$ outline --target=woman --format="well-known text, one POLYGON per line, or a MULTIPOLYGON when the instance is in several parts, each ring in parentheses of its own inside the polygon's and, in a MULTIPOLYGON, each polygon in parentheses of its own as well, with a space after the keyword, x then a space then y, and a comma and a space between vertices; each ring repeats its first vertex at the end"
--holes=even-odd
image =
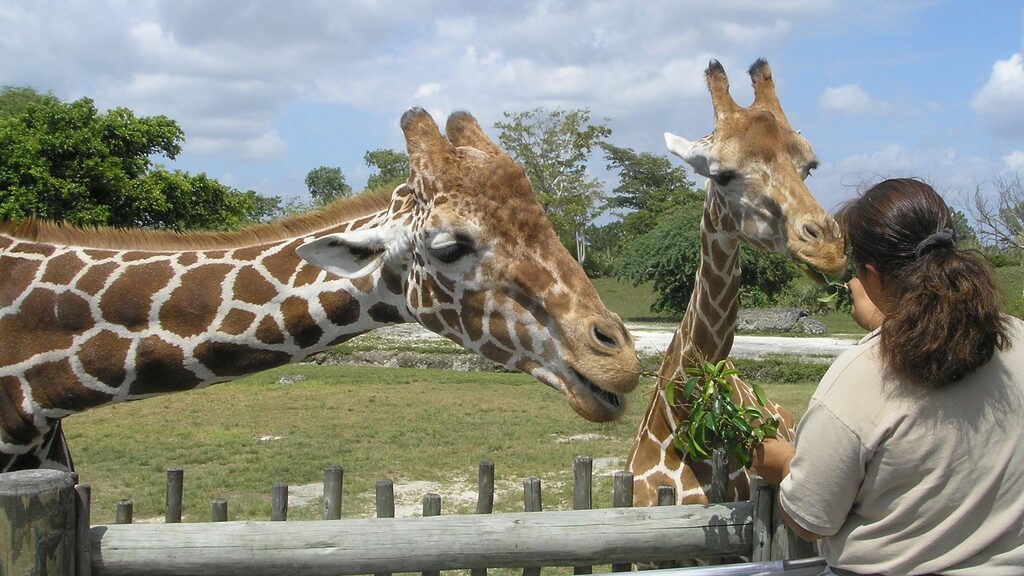
POLYGON ((780 483, 780 503, 788 524, 804 538, 821 541, 823 553, 834 574, 962 574, 981 575, 1024 574, 1024 322, 1000 313, 1001 297, 991 269, 977 254, 957 248, 950 210, 932 188, 913 179, 894 179, 876 185, 844 208, 841 217, 858 278, 851 282, 855 319, 873 331, 852 349, 842 354, 823 377, 798 428, 796 447, 779 440, 768 440, 754 450, 754 468, 769 482, 780 483))

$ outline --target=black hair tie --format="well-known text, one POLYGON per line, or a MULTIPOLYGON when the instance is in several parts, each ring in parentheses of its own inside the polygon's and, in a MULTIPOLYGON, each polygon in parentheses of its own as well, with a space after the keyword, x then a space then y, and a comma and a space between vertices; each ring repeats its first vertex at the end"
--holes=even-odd
POLYGON ((918 244, 915 253, 916 257, 920 258, 929 252, 937 248, 956 248, 955 231, 949 228, 945 228, 928 236, 918 244))

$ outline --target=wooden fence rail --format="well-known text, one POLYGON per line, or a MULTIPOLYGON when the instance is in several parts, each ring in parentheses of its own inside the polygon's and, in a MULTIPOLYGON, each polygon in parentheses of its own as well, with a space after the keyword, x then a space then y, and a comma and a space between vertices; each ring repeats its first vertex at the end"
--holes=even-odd
MULTIPOLYGON (((541 481, 531 477, 524 482, 524 512, 493 514, 494 466, 489 462, 480 463, 477 514, 443 516, 441 497, 434 493, 423 496, 423 518, 395 518, 394 487, 390 479, 377 482, 377 519, 341 519, 342 467, 325 468, 322 521, 287 522, 287 484, 276 483, 272 490, 270 521, 229 522, 228 503, 218 499, 211 503, 212 523, 180 523, 184 473, 180 468, 168 468, 165 524, 132 524, 132 502, 118 502, 117 524, 89 526, 89 485, 76 485, 72 474, 43 470, 0 474, 0 548, 12 551, 0 563, 0 574, 79 576, 190 574, 257 576, 265 574, 377 574, 414 571, 433 576, 446 569, 472 569, 472 576, 486 576, 486 568, 524 567, 523 576, 537 575, 541 566, 573 566, 576 574, 590 574, 592 565, 611 565, 614 572, 628 572, 635 561, 662 563, 682 558, 748 557, 755 562, 811 556, 814 552, 791 536, 777 517, 772 489, 760 482, 752 487, 752 501, 690 506, 665 505, 652 508, 632 508, 632 475, 625 471, 614 474, 612 508, 592 509, 592 461, 580 456, 574 464, 573 511, 542 512, 541 481)), ((674 503, 674 495, 667 491, 661 495, 665 504, 674 503)))

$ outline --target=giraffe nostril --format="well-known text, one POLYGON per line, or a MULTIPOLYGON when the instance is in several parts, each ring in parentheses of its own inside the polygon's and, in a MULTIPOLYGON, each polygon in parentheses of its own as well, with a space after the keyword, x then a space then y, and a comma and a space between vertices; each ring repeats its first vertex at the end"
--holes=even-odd
POLYGON ((594 324, 592 328, 592 333, 593 339, 603 347, 611 349, 617 349, 620 345, 619 340, 607 329, 603 329, 599 324, 594 324))
POLYGON ((821 227, 814 223, 805 223, 803 226, 803 230, 804 236, 806 240, 819 240, 822 238, 823 234, 821 227))

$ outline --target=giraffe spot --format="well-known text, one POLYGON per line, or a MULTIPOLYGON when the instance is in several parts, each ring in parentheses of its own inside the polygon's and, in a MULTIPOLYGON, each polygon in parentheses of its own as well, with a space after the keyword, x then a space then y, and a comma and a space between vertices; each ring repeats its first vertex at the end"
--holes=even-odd
POLYGON ((461 322, 461 318, 459 314, 456 310, 449 308, 445 308, 441 310, 441 315, 445 323, 456 333, 463 333, 463 328, 461 322))
POLYGON ((193 252, 185 252, 178 255, 177 260, 178 264, 182 266, 187 267, 194 265, 198 260, 198 255, 193 252))
POLYGON ((319 301, 326 314, 329 321, 336 326, 347 326, 358 321, 360 316, 360 303, 349 294, 346 291, 335 291, 322 293, 319 297, 319 301))
POLYGON ((184 367, 184 354, 181 349, 155 336, 150 336, 139 341, 135 357, 136 375, 129 390, 132 395, 141 395, 188 390, 196 387, 201 381, 196 375, 184 367))
POLYGON ((435 313, 426 313, 419 316, 419 321, 424 327, 433 332, 440 334, 444 332, 444 326, 439 316, 435 313))
POLYGON ((389 267, 384 265, 381 270, 381 277, 385 287, 389 293, 399 295, 403 294, 404 292, 403 284, 401 276, 389 267))
POLYGON ((320 269, 307 263, 303 263, 299 268, 294 281, 293 286, 298 287, 310 285, 316 282, 321 272, 320 269))
POLYGON ((234 259, 242 261, 256 261, 266 248, 262 246, 250 246, 252 247, 241 248, 234 251, 233 254, 234 259))
POLYGON ((292 274, 299 266, 303 262, 298 256, 294 250, 303 243, 302 239, 298 239, 286 246, 276 253, 266 257, 262 261, 264 267, 270 274, 273 277, 283 284, 287 284, 292 274))
POLYGON ((235 336, 243 334, 256 319, 256 315, 250 312, 236 308, 232 308, 227 314, 218 329, 218 331, 235 336))
POLYGON ((227 250, 213 250, 202 252, 203 256, 208 260, 223 260, 227 254, 227 250))
POLYGON ((508 324, 504 316, 492 312, 488 318, 488 334, 491 339, 509 348, 514 348, 510 334, 508 324))
POLYGON ((74 277, 82 268, 85 264, 74 252, 66 252, 58 256, 51 258, 46 261, 44 274, 41 279, 44 282, 65 286, 69 284, 74 277))
POLYGON ((17 314, 0 317, 0 334, 5 339, 0 347, 0 365, 10 365, 27 359, 44 352, 64 349, 70 346, 72 341, 71 334, 58 329, 58 297, 52 290, 37 288, 29 293, 21 303, 17 314))
POLYGON ((146 260, 153 257, 153 254, 149 252, 132 251, 123 253, 120 258, 122 262, 136 262, 142 260, 146 260))
POLYGON ((87 373, 109 386, 117 387, 124 383, 126 375, 125 365, 131 341, 107 330, 103 330, 91 338, 82 345, 77 356, 87 373))
POLYGON ((187 337, 198 335, 209 330, 221 303, 222 286, 232 267, 226 264, 211 264, 194 268, 181 276, 179 285, 161 307, 158 316, 162 327, 180 336, 187 337))
POLYGON ((17 243, 11 250, 12 253, 35 254, 45 256, 51 256, 56 251, 55 247, 43 244, 32 242, 17 243))
POLYGON ((26 444, 30 442, 38 435, 38 431, 34 425, 32 417, 22 410, 24 399, 19 379, 13 376, 0 377, 0 440, 6 443, 15 444, 26 444))
POLYGON ((9 306, 29 288, 40 266, 40 262, 11 256, 0 257, 0 278, 4 278, 4 282, 0 286, 0 307, 9 306))
POLYGON ((557 317, 563 317, 571 311, 572 307, 572 294, 568 292, 558 291, 556 292, 549 292, 544 299, 544 306, 550 315, 557 317))
POLYGON ((555 284, 555 279, 550 270, 540 264, 532 259, 523 259, 514 267, 513 274, 513 278, 516 283, 526 288, 526 291, 532 294, 542 294, 555 284))
POLYGON ((0 236, 0 250, 5 250, 9 248, 14 245, 14 240, 8 237, 4 236, 0 236))
POLYGON ((239 376, 287 364, 291 359, 290 355, 284 352, 261 349, 239 344, 220 342, 205 342, 196 347, 194 355, 200 362, 218 376, 226 377, 239 376))
POLYGON ((350 280, 351 284, 359 291, 366 294, 372 293, 375 289, 375 284, 371 274, 350 280))
POLYGON ((90 389, 81 384, 73 370, 68 359, 41 364, 28 369, 25 373, 25 377, 32 391, 33 400, 43 409, 61 409, 80 412, 93 407, 105 404, 111 400, 111 395, 90 389))
POLYGON ((306 348, 318 343, 323 334, 323 330, 318 326, 316 320, 309 314, 308 304, 304 299, 294 296, 286 299, 282 304, 281 309, 284 316, 285 328, 301 348, 306 348))
POLYGON ((95 324, 89 304, 83 297, 71 292, 63 292, 56 298, 56 326, 62 331, 72 334, 78 334, 90 328, 95 324))
POLYGON ((239 270, 234 283, 233 290, 236 300, 257 305, 262 305, 270 301, 273 297, 277 295, 277 291, 273 284, 268 281, 252 266, 245 266, 239 270))
POLYGON ((104 262, 104 263, 93 265, 81 276, 76 284, 76 288, 91 295, 96 295, 102 290, 111 274, 118 268, 117 262, 104 262))
POLYGON ((113 258, 116 254, 112 251, 108 250, 88 249, 83 250, 84 254, 94 261, 99 262, 113 258))
POLYGON ((174 275, 169 262, 161 261, 152 263, 129 266, 110 286, 101 297, 100 308, 104 319, 111 323, 123 326, 134 331, 141 330, 149 324, 149 316, 154 294, 166 285, 174 275))
POLYGON ((257 339, 268 344, 279 344, 285 342, 285 337, 273 316, 267 315, 260 321, 255 334, 257 339))
POLYGON ((533 350, 533 339, 528 329, 523 325, 516 325, 516 335, 521 347, 526 350, 533 350))
POLYGON ((480 353, 487 358, 506 366, 512 357, 512 353, 489 342, 480 347, 480 353))
POLYGON ((368 314, 374 321, 382 323, 401 323, 406 321, 397 308, 393 305, 382 303, 377 303, 368 308, 368 314))

